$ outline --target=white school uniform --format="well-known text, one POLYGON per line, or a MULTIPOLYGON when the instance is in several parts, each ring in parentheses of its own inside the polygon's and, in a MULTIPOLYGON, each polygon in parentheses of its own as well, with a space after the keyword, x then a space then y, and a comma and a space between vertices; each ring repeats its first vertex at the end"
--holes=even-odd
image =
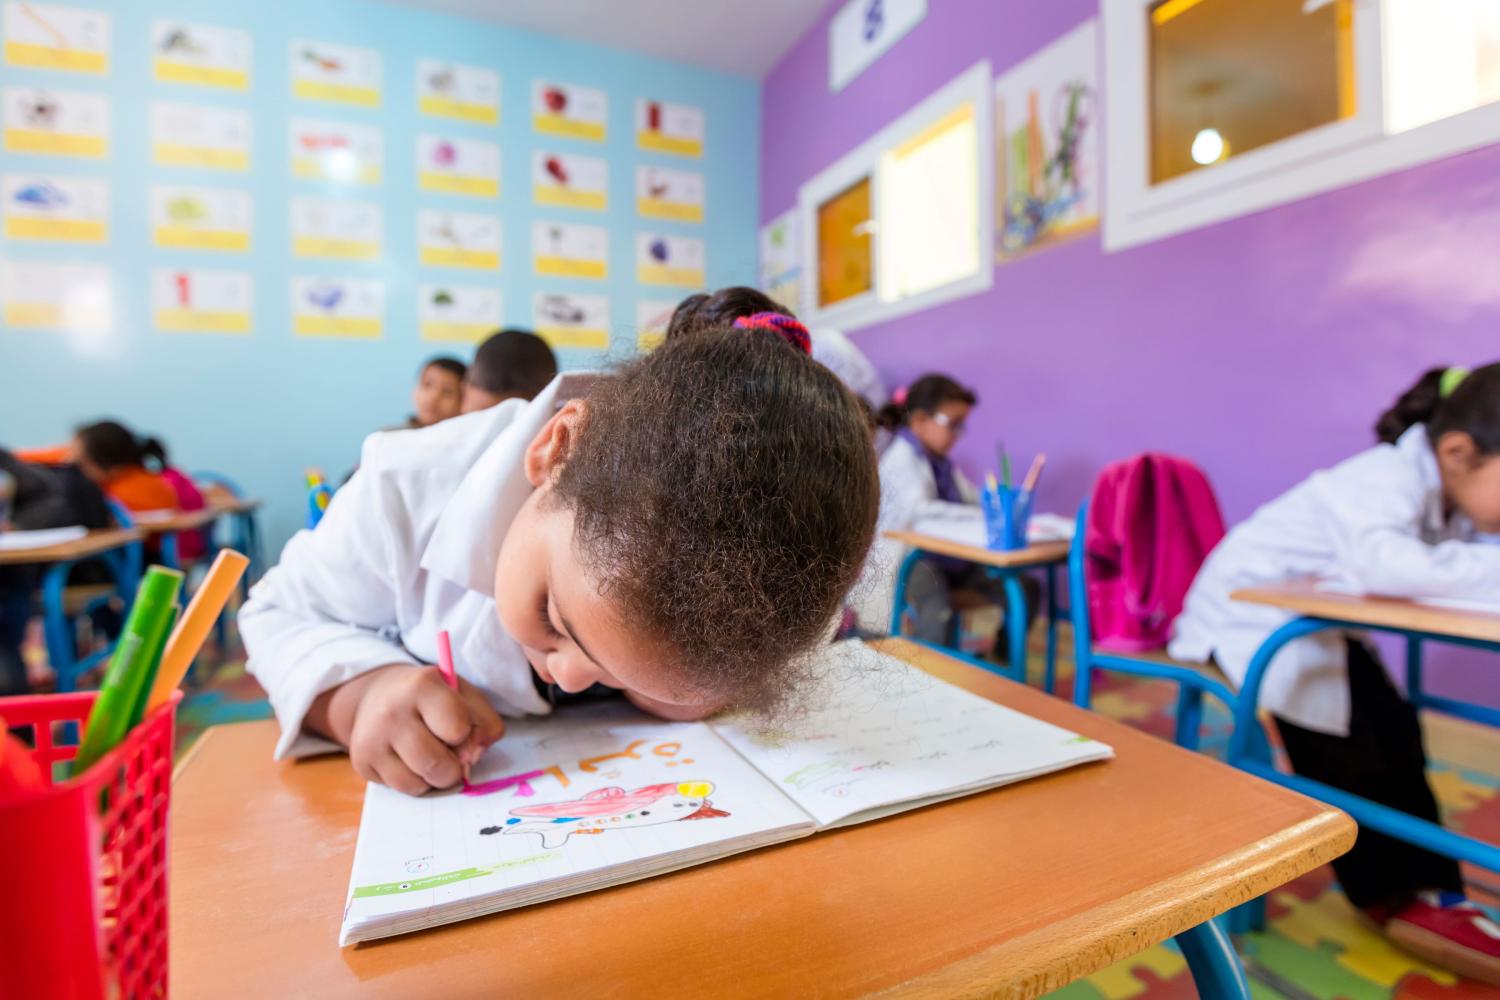
POLYGON ((484 692, 503 715, 546 714, 550 707, 537 691, 523 650, 501 628, 493 595, 497 556, 510 524, 533 488, 522 470, 525 449, 562 403, 584 392, 597 375, 571 373, 557 377, 533 402, 514 400, 426 428, 375 433, 365 440, 358 472, 335 495, 317 529, 300 531, 289 541, 278 564, 254 587, 238 621, 249 656, 247 668, 267 691, 282 730, 276 756, 294 756, 334 749, 332 744, 303 732, 303 718, 317 695, 385 663, 436 663, 436 633, 446 629, 454 637, 457 672, 484 692))
POLYGON ((886 531, 911 529, 920 520, 952 518, 972 521, 977 515, 978 491, 959 469, 954 469, 955 484, 964 503, 955 503, 939 499, 935 477, 927 456, 904 437, 896 435, 882 455, 878 466, 881 491, 880 506, 874 543, 850 598, 861 627, 883 631, 889 622, 894 600, 895 576, 908 547, 884 537, 886 531))
MULTIPOLYGON (((1309 576, 1327 579, 1332 587, 1385 596, 1421 598, 1474 598, 1500 593, 1500 548, 1478 544, 1472 524, 1461 514, 1446 516, 1437 465, 1424 424, 1409 429, 1395 445, 1380 445, 1312 476, 1235 527, 1211 553, 1191 587, 1168 650, 1176 658, 1202 662, 1212 655, 1226 675, 1238 685, 1262 642, 1293 615, 1275 608, 1231 600, 1233 590, 1309 576)), ((1347 736, 1350 710, 1344 635, 1332 630, 1285 645, 1270 666, 1261 688, 1260 706, 1295 724, 1324 733, 1347 736)))

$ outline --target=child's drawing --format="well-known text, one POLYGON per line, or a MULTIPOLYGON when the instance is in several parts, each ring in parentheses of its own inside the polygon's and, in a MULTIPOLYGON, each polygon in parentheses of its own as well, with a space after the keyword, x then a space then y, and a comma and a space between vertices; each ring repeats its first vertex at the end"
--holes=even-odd
POLYGON ((562 847, 573 834, 601 834, 610 830, 635 828, 684 820, 695 820, 729 816, 727 812, 713 808, 708 796, 713 792, 714 785, 705 780, 644 786, 628 792, 620 787, 598 789, 578 799, 515 808, 503 825, 483 827, 481 835, 533 833, 540 834, 544 848, 562 847))

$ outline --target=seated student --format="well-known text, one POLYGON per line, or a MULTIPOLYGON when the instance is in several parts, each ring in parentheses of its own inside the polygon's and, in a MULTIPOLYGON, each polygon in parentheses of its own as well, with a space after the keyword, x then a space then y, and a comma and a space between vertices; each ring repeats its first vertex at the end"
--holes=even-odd
MULTIPOLYGON (((919 519, 949 515, 969 515, 979 504, 979 492, 949 457, 978 399, 973 392, 943 374, 926 374, 893 395, 892 402, 880 411, 878 424, 894 436, 880 458, 881 508, 877 539, 887 530, 910 530, 919 519)), ((924 560, 908 592, 916 614, 911 633, 933 642, 947 643, 955 596, 962 603, 972 603, 976 594, 1003 608, 1005 603, 1003 586, 986 575, 982 567, 956 558, 936 557, 924 560)), ((889 621, 894 593, 894 575, 905 553, 900 543, 879 540, 854 595, 861 627, 867 630, 883 630, 889 621)), ((1037 608, 1040 586, 1029 577, 1023 577, 1029 623, 1037 608)), ((1006 649, 1002 626, 998 648, 1006 649)))
POLYGON ((458 415, 461 411, 461 402, 467 366, 461 361, 448 355, 430 358, 423 366, 412 394, 413 413, 404 426, 409 429, 426 427, 458 415))
POLYGON ((283 730, 277 754, 303 753, 330 741, 347 749, 358 773, 410 794, 447 786, 504 731, 500 714, 547 714, 544 685, 579 693, 598 683, 623 691, 635 705, 666 718, 697 719, 727 706, 772 706, 797 683, 804 654, 822 640, 868 550, 879 500, 874 457, 855 398, 785 330, 724 328, 673 341, 607 375, 563 375, 526 406, 499 406, 416 432, 375 434, 366 441, 361 471, 335 497, 318 528, 296 534, 239 615, 252 673, 267 691, 283 730), (455 694, 433 668, 438 630, 451 631, 462 682, 455 694))
MULTIPOLYGON (((164 445, 156 438, 140 438, 117 421, 102 421, 78 427, 71 447, 80 471, 103 490, 106 495, 131 512, 191 511, 204 509, 206 501, 191 479, 170 465, 164 445)), ((196 530, 178 533, 178 554, 183 560, 201 557, 207 550, 205 532, 196 530)))
POLYGON ((509 399, 517 398, 528 401, 534 398, 556 377, 558 370, 556 359, 551 349, 543 339, 530 331, 517 328, 507 328, 492 335, 480 344, 468 369, 462 392, 462 412, 466 414, 494 406, 509 399))
MULTIPOLYGON (((1379 420, 1376 429, 1380 444, 1304 481, 1233 528, 1206 560, 1188 595, 1168 651, 1176 658, 1213 661, 1238 684, 1262 641, 1292 617, 1282 610, 1231 599, 1236 589, 1315 575, 1373 594, 1419 598, 1491 598, 1500 593, 1500 548, 1473 543, 1476 532, 1500 532, 1500 363, 1467 373, 1461 369, 1432 369, 1379 420)), ((1355 634, 1324 632, 1292 642, 1276 656, 1261 691, 1261 706, 1271 710, 1294 772, 1430 821, 1441 819, 1425 773, 1425 755, 1416 711, 1394 688, 1375 649, 1355 634)), ((1332 864, 1348 899, 1408 950, 1466 975, 1500 986, 1500 929, 1464 898, 1459 863, 1371 830, 1362 830, 1353 849, 1332 864)))

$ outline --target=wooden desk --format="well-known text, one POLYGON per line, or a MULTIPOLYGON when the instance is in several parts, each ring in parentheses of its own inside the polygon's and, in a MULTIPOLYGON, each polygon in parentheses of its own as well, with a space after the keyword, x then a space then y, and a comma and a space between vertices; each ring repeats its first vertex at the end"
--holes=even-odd
POLYGON ((179 770, 173 791, 171 937, 172 992, 179 997, 215 995, 229 986, 242 995, 402 997, 537 996, 854 996, 886 991, 910 997, 1036 996, 1167 939, 1340 855, 1354 842, 1355 825, 1339 811, 906 641, 887 640, 882 648, 991 699, 1113 745, 1117 759, 628 885, 342 950, 336 944, 365 787, 342 756, 279 765, 270 759, 277 731, 272 721, 211 728, 179 770))
POLYGON ((1453 609, 1401 599, 1346 594, 1318 589, 1315 580, 1299 580, 1277 585, 1237 590, 1231 594, 1232 599, 1277 607, 1299 615, 1328 619, 1375 628, 1402 629, 1500 644, 1500 613, 1453 609))
POLYGON ((85 537, 57 544, 21 549, 0 550, 0 565, 34 564, 66 561, 77 562, 124 546, 142 539, 142 532, 136 528, 124 529, 117 528, 90 531, 85 537))
MULTIPOLYGON (((990 667, 1017 681, 1025 682, 1027 675, 1027 631, 1028 617, 1025 594, 1018 575, 1026 569, 1044 568, 1046 576, 1046 643, 1043 687, 1050 693, 1054 691, 1056 675, 1058 609, 1056 567, 1067 562, 1071 543, 1066 540, 1039 541, 1017 550, 993 550, 969 545, 946 538, 913 531, 887 531, 884 536, 910 548, 898 569, 889 631, 892 636, 902 636, 906 604, 906 592, 915 564, 926 555, 938 555, 956 558, 985 567, 1004 584, 1006 598, 1007 663, 1003 669, 997 665, 990 667)), ((949 650, 956 655, 966 656, 958 650, 949 650)))

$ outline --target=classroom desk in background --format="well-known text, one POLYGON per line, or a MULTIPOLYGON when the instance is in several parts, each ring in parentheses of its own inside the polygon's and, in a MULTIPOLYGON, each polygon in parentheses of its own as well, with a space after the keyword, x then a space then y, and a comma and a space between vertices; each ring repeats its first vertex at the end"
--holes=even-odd
MULTIPOLYGON (((178 511, 162 516, 147 513, 135 515, 135 526, 148 537, 159 537, 161 541, 161 556, 164 564, 173 568, 181 568, 177 541, 180 533, 208 528, 224 517, 248 518, 260 507, 260 501, 249 499, 233 499, 214 502, 201 509, 192 511, 178 511)), ((253 537, 253 533, 243 536, 247 542, 253 537)))
POLYGON ((173 786, 171 912, 172 993, 184 997, 216 994, 229 984, 244 995, 475 996, 499 992, 519 996, 855 996, 887 991, 909 996, 1036 996, 1176 936, 1337 856, 1352 845, 1356 827, 1338 810, 899 638, 875 645, 976 694, 1114 746, 1116 759, 610 889, 341 950, 337 941, 365 787, 343 756, 273 763, 274 722, 212 727, 180 765, 173 786))
POLYGON ((77 659, 65 604, 69 572, 77 563, 94 558, 101 559, 115 577, 117 590, 126 605, 132 600, 137 581, 132 578, 125 552, 131 546, 141 542, 144 534, 137 528, 115 528, 91 531, 81 538, 61 543, 30 548, 0 550, 0 565, 46 565, 42 581, 42 604, 44 636, 49 662, 56 676, 58 692, 73 691, 78 675, 88 668, 77 659))
POLYGON ((1011 678, 1024 683, 1027 677, 1027 607, 1020 577, 1025 570, 1040 569, 1045 571, 1047 611, 1044 687, 1050 694, 1055 689, 1058 611, 1056 569, 1067 562, 1071 542, 1062 539, 1033 542, 1018 550, 995 550, 968 545, 946 538, 913 531, 893 530, 884 533, 885 537, 903 543, 910 550, 903 559, 897 574, 889 632, 894 636, 902 635, 907 592, 912 572, 919 561, 926 556, 935 555, 957 558, 983 567, 1002 580, 1006 594, 1006 633, 1009 646, 1006 667, 994 666, 1011 678))
POLYGON ((1407 643, 1406 670, 1407 698, 1419 709, 1430 709, 1492 726, 1500 726, 1500 709, 1428 693, 1423 686, 1423 642, 1434 641, 1500 653, 1500 613, 1443 606, 1402 599, 1355 595, 1322 589, 1316 580, 1299 580, 1277 585, 1237 590, 1230 595, 1234 599, 1281 609, 1293 616, 1262 643, 1247 667, 1235 708, 1235 732, 1231 741, 1229 759, 1236 766, 1345 809, 1363 825, 1446 856, 1500 872, 1500 848, 1310 779, 1276 770, 1263 743, 1249 740, 1265 675, 1279 651, 1289 643, 1318 632, 1330 630, 1372 630, 1404 637, 1407 643))

